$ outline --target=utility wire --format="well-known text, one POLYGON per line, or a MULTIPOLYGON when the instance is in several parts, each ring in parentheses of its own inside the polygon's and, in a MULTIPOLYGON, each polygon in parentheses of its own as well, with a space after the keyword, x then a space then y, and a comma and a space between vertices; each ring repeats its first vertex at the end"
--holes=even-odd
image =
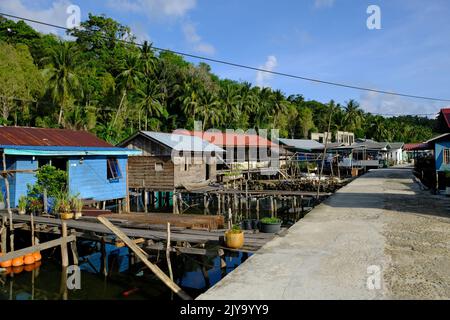
MULTIPOLYGON (((222 60, 210 58, 198 55, 151 46, 154 50, 161 52, 171 52, 183 56, 197 59, 244 69, 280 76, 328 85, 363 91, 410 98, 433 101, 446 102, 450 102, 450 99, 444 98, 439 98, 408 94, 391 91, 380 90, 359 86, 329 81, 314 78, 273 71, 264 69, 222 60)), ((56 28, 67 31, 74 30, 69 28, 45 22, 0 12, 1 17, 2 16, 8 17, 56 28)), ((143 44, 131 41, 121 39, 117 39, 117 41, 142 47, 143 44)))

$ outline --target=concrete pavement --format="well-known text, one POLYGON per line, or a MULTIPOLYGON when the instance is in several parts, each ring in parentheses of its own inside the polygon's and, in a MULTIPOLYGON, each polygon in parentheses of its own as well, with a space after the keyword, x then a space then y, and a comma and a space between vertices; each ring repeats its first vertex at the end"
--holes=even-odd
POLYGON ((238 300, 243 299, 257 300, 335 299, 450 299, 450 203, 448 199, 434 196, 420 189, 419 184, 415 183, 410 169, 387 169, 373 171, 344 187, 291 228, 287 234, 270 242, 246 262, 198 299, 238 300), (381 288, 375 289, 379 277, 381 288), (371 285, 368 289, 368 278, 371 285), (381 272, 378 278, 377 270, 381 272))

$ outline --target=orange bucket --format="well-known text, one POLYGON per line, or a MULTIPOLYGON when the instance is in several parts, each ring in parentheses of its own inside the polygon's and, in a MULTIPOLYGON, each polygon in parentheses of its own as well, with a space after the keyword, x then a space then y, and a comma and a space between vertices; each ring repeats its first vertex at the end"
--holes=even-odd
POLYGON ((14 267, 18 267, 23 266, 24 262, 24 257, 18 257, 20 258, 16 258, 12 260, 12 266, 14 267))
POLYGON ((41 261, 42 257, 40 253, 41 252, 35 252, 34 254, 33 252, 33 256, 35 260, 36 261, 41 261))
MULTIPOLYGON (((6 260, 8 261, 1 262, 0 265, 1 268, 8 268, 12 266, 12 260, 6 260)), ((0 253, 0 256, 4 256, 4 253, 0 253)))
POLYGON ((24 260, 24 264, 27 265, 33 265, 35 263, 35 259, 33 255, 34 254, 30 254, 30 255, 25 256, 24 260))

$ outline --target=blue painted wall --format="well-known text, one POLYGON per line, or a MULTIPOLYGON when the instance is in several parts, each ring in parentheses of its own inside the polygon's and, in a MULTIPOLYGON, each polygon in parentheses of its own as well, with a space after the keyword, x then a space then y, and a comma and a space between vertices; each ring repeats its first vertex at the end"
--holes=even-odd
MULTIPOLYGON (((121 156, 117 157, 122 175, 120 179, 109 181, 107 178, 107 156, 94 156, 87 157, 80 163, 80 157, 70 157, 68 166, 69 186, 69 192, 73 195, 79 194, 82 199, 94 199, 100 201, 126 198, 126 174, 127 156, 121 156)), ((27 185, 36 183, 36 179, 35 175, 31 173, 19 173, 9 178, 10 185, 11 207, 16 208, 20 197, 27 194, 27 185)), ((10 157, 7 160, 7 170, 34 170, 38 169, 38 163, 37 158, 34 162, 31 157, 10 157)), ((6 201, 6 188, 3 179, 0 179, 0 188, 6 201)), ((3 170, 1 163, 0 168, 3 170)))
MULTIPOLYGON (((10 196, 11 200, 10 203, 11 207, 15 207, 15 197, 16 191, 15 178, 10 176, 8 179, 10 187, 10 196)), ((16 165, 15 160, 7 158, 6 164, 7 170, 14 170, 16 169, 16 165)), ((0 178, 0 189, 2 193, 4 201, 6 202, 6 188, 4 179, 0 178)), ((1 170, 4 170, 2 161, 0 161, 0 166, 1 170)))
POLYGON ((69 189, 71 194, 75 195, 79 193, 82 198, 87 199, 92 198, 99 201, 126 198, 126 174, 127 156, 117 157, 122 175, 122 177, 116 181, 109 181, 107 178, 107 157, 98 156, 85 158, 81 164, 80 162, 80 158, 69 158, 69 189))
POLYGON ((436 169, 438 171, 442 171, 440 172, 446 171, 450 171, 450 165, 445 165, 443 159, 444 161, 444 149, 446 148, 450 149, 450 141, 442 141, 436 143, 435 148, 436 169))
MULTIPOLYGON (((17 207, 20 196, 27 196, 27 188, 28 184, 32 185, 37 181, 36 177, 34 173, 19 173, 15 175, 15 193, 13 198, 14 204, 13 208, 17 207)), ((17 157, 16 160, 16 170, 34 170, 38 169, 38 160, 33 161, 31 157, 17 157)))

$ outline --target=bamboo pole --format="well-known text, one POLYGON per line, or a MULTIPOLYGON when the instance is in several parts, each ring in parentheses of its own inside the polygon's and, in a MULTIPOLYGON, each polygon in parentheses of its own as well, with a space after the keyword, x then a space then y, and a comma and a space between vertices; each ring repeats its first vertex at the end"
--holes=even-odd
POLYGON ((127 236, 118 228, 115 226, 104 217, 98 217, 97 219, 103 224, 125 243, 142 261, 158 278, 162 281, 175 293, 184 300, 192 300, 192 298, 186 293, 163 272, 162 272, 160 268, 152 263, 147 259, 147 255, 127 236))

